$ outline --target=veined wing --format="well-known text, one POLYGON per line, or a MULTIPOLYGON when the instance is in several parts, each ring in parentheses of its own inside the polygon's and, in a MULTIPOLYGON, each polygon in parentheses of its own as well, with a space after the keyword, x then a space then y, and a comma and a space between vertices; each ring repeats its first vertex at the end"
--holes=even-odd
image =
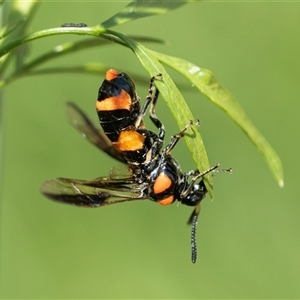
POLYGON ((100 177, 93 180, 82 180, 63 178, 56 178, 43 183, 40 190, 42 194, 50 199, 61 202, 78 206, 89 207, 99 207, 122 202, 147 199, 143 194, 141 186, 133 182, 132 177, 122 178, 120 179, 108 177, 100 177))
POLYGON ((97 128, 82 110, 75 104, 71 102, 67 102, 66 106, 67 116, 69 121, 72 125, 74 127, 80 132, 93 144, 105 152, 112 157, 124 163, 125 163, 124 158, 120 154, 113 146, 111 142, 105 134, 104 132, 97 128))

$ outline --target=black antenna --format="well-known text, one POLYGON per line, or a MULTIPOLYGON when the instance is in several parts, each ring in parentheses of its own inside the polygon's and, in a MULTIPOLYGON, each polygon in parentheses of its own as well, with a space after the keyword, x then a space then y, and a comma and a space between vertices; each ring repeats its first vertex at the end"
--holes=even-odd
MULTIPOLYGON (((189 226, 190 224, 192 225, 191 234, 191 259, 192 263, 196 263, 197 257, 197 249, 196 238, 196 234, 198 219, 200 212, 201 208, 200 203, 199 204, 195 206, 195 208, 190 217, 188 222, 189 226)), ((207 170, 202 173, 200 173, 193 178, 190 187, 194 184, 196 180, 211 172, 227 172, 231 174, 232 174, 232 169, 230 168, 225 170, 223 169, 218 169, 219 165, 220 164, 216 164, 215 166, 207 170)), ((186 190, 189 191, 189 188, 186 190)))
POLYGON ((191 259, 192 263, 196 263, 197 257, 197 249, 196 234, 198 219, 198 218, 201 208, 199 203, 195 208, 191 217, 189 221, 189 224, 190 222, 192 226, 191 231, 191 259))

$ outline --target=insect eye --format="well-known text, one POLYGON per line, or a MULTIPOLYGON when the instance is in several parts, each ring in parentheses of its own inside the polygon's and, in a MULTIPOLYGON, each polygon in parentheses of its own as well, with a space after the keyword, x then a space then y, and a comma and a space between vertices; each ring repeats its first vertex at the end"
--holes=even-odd
POLYGON ((182 203, 189 206, 194 206, 198 204, 204 197, 206 195, 200 194, 202 195, 198 195, 198 193, 192 193, 187 196, 187 197, 182 200, 182 203))
POLYGON ((191 190, 181 201, 184 204, 190 206, 196 206, 206 195, 207 191, 204 185, 203 181, 202 180, 198 186, 198 184, 194 184, 191 190))

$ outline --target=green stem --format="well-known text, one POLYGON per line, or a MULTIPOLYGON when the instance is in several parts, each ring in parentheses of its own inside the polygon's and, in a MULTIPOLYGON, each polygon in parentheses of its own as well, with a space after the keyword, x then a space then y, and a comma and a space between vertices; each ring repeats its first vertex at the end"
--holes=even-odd
POLYGON ((35 32, 22 37, 15 40, 3 46, 0 50, 0 57, 1 57, 15 48, 21 45, 26 43, 37 39, 54 35, 67 34, 72 34, 87 35, 94 36, 98 37, 99 36, 105 32, 105 28, 98 26, 96 26, 92 28, 88 27, 78 28, 61 27, 48 29, 35 32))
MULTIPOLYGON (((115 43, 128 47, 123 41, 116 37, 106 33, 98 33, 96 37, 101 37, 106 40, 99 41, 99 39, 87 40, 87 39, 75 42, 70 42, 62 44, 57 46, 53 49, 41 55, 29 62, 25 64, 19 69, 15 72, 4 79, 0 81, 0 89, 15 80, 25 75, 32 75, 28 72, 45 62, 58 57, 64 55, 77 51, 88 48, 92 47, 108 45, 109 44, 115 43)), ((163 43, 161 39, 152 38, 140 36, 132 37, 132 38, 142 42, 146 42, 163 43)), ((16 41, 7 45, 6 47, 16 45, 16 41)), ((28 41, 34 39, 32 38, 22 39, 24 44, 24 40, 28 41)), ((35 33, 35 39, 37 36, 35 33)), ((37 35, 40 37, 42 35, 37 35)))

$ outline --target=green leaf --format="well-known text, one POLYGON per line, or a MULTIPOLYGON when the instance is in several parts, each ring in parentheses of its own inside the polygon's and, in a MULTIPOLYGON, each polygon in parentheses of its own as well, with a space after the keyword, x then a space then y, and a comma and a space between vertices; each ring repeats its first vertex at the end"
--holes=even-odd
POLYGON ((16 22, 11 24, 8 27, 7 25, 2 27, 0 30, 0 39, 3 39, 4 38, 12 32, 22 24, 23 24, 23 20, 20 20, 16 22))
MULTIPOLYGON (((34 0, 28 1, 13 1, 5 2, 1 9, 1 13, 3 13, 3 22, 5 19, 6 23, 1 25, 5 28, 1 31, 2 37, 0 41, 0 49, 5 48, 1 45, 8 44, 13 40, 23 35, 27 30, 28 25, 36 10, 38 6, 38 2, 34 0)), ((28 51, 27 47, 23 45, 14 51, 15 67, 20 68, 23 62, 28 51)), ((10 51, 3 51, 3 55, 8 54, 5 56, 0 58, 0 74, 2 78, 7 68, 9 59, 12 57, 10 51)))
MULTIPOLYGON (((195 120, 182 95, 162 65, 152 53, 151 51, 134 40, 120 33, 109 30, 109 33, 116 36, 125 42, 137 56, 146 70, 148 71, 151 76, 161 73, 163 76, 161 81, 156 79, 155 83, 175 118, 180 130, 184 128, 189 122, 189 120, 195 120)), ((200 134, 197 127, 194 125, 186 132, 185 139, 188 147, 199 170, 202 171, 209 169, 210 166, 205 148, 200 134)), ((210 173, 205 178, 205 183, 211 198, 213 198, 212 185, 212 178, 210 173)))
POLYGON ((8 41, 5 42, 7 42, 14 39, 19 36, 24 35, 27 30, 27 28, 37 9, 39 4, 38 1, 34 0, 29 0, 27 1, 13 1, 5 3, 8 7, 5 8, 8 10, 8 24, 4 24, 8 26, 8 28, 12 27, 13 29, 17 29, 9 37, 8 41), (20 21, 22 24, 22 26, 19 26, 20 21))
POLYGON ((220 84, 212 72, 206 69, 203 69, 189 62, 179 58, 169 56, 152 51, 151 54, 160 61, 171 67, 179 72, 184 76, 210 100, 226 112, 229 116, 246 134, 263 155, 272 173, 281 188, 284 186, 283 170, 281 161, 278 155, 246 115, 246 114, 238 102, 226 88, 220 84))
POLYGON ((108 28, 128 22, 140 18, 147 17, 160 14, 164 14, 171 10, 176 9, 188 3, 194 1, 184 0, 179 1, 161 0, 160 1, 154 0, 137 0, 128 4, 125 8, 115 15, 102 23, 101 26, 108 28))

